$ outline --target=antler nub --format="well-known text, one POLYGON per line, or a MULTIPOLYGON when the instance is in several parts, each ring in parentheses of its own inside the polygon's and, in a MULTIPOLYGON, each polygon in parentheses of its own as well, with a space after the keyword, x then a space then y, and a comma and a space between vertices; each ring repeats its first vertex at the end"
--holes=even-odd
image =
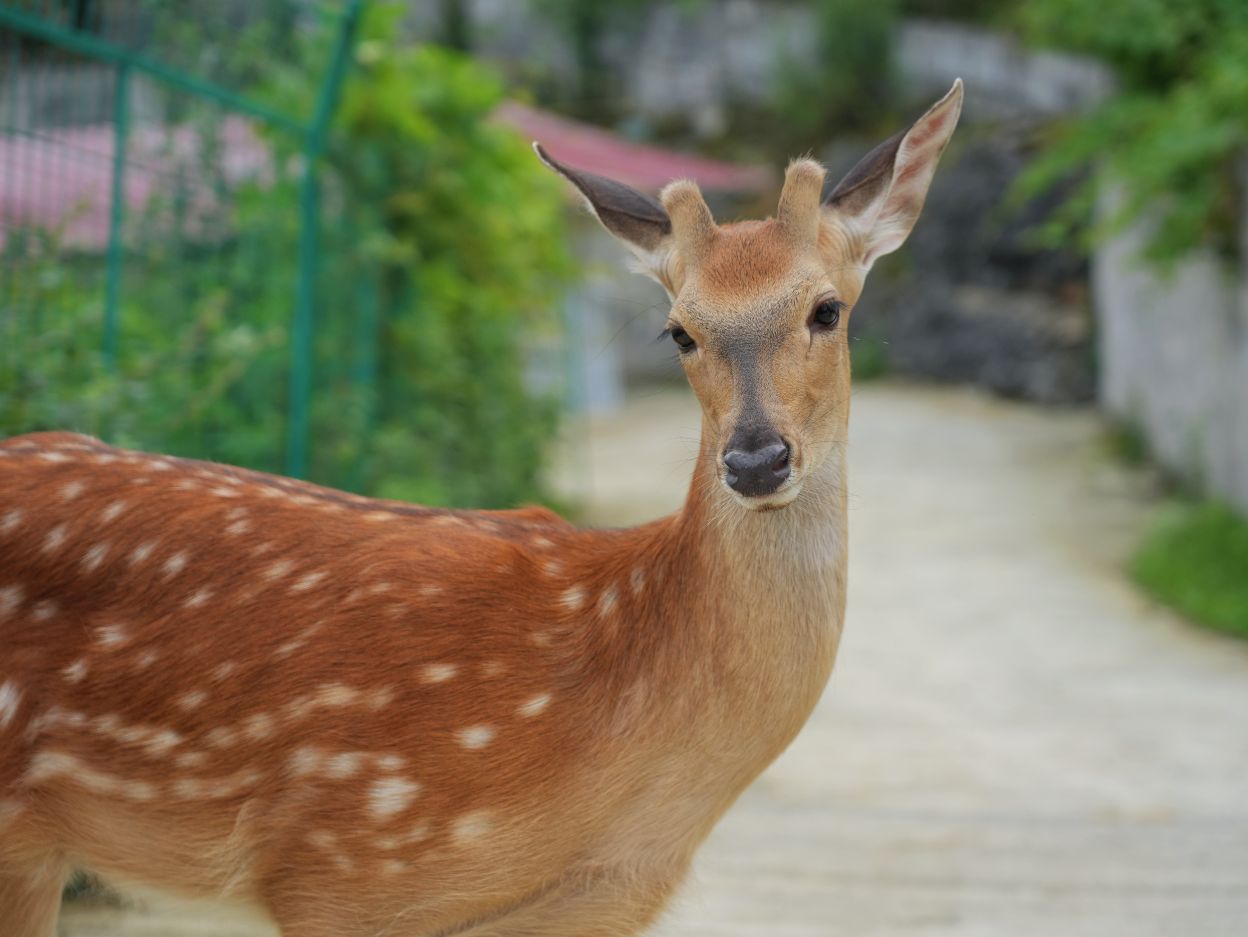
POLYGON ((825 168, 813 159, 799 159, 791 162, 787 169, 777 212, 777 220, 793 245, 799 249, 814 243, 818 235, 821 207, 821 196, 824 183, 825 168))
POLYGON ((693 180, 684 179, 671 182, 661 191, 660 200, 671 221, 675 245, 679 254, 687 264, 697 263, 704 254, 717 233, 717 226, 697 184, 693 180))

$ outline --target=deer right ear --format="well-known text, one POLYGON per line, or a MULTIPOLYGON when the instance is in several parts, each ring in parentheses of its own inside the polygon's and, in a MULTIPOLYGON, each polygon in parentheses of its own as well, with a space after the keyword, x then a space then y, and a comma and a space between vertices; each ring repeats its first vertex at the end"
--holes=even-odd
POLYGON ((539 143, 533 142, 534 151, 544 164, 572 183, 584 198, 589 208, 607 230, 626 245, 638 260, 641 271, 657 280, 674 296, 678 288, 671 220, 663 206, 658 200, 621 183, 593 173, 576 169, 556 161, 539 143))
POLYGON ((830 194, 825 204, 827 213, 851 238, 858 263, 866 271, 878 257, 896 250, 905 240, 918 218, 939 159, 949 141, 960 115, 963 93, 962 81, 957 79, 948 93, 906 131, 880 144, 858 163, 830 194))

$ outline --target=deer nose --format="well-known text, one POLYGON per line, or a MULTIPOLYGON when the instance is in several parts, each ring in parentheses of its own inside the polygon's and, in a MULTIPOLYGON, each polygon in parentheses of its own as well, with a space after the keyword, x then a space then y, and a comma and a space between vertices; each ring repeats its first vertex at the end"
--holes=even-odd
POLYGON ((777 490, 790 475, 789 446, 777 438, 760 448, 748 450, 733 448, 723 454, 723 461, 727 469, 725 481, 732 489, 745 496, 759 496, 769 494, 777 490))

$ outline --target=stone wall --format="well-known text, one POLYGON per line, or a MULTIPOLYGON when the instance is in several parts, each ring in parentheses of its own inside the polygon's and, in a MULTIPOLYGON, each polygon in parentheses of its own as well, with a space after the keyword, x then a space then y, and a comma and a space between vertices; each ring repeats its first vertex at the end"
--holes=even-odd
MULTIPOLYGON (((1230 501, 1248 513, 1248 236, 1242 235, 1242 255, 1237 266, 1205 252, 1188 257, 1168 276, 1142 265, 1139 253, 1147 238, 1148 225, 1142 222, 1097 250, 1093 259, 1093 290, 1098 319, 1099 397, 1107 412, 1140 432, 1155 460, 1190 484, 1230 501)), ((1248 202, 1245 198, 1240 232, 1248 232, 1248 202)))

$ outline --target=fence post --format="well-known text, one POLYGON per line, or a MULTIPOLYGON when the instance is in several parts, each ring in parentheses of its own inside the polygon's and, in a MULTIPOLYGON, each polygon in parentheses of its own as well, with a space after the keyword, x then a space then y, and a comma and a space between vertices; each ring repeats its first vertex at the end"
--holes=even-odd
POLYGON ((116 373, 118 364, 119 305, 123 239, 122 229, 125 215, 125 159, 129 129, 129 95, 131 67, 123 62, 117 66, 114 94, 114 147, 112 168, 109 237, 107 258, 103 349, 105 369, 111 373, 116 373))
POLYGON ((319 191, 317 173, 325 147, 328 130, 342 85, 360 14, 360 0, 351 0, 336 41, 330 68, 319 94, 313 122, 306 137, 303 174, 300 191, 300 232, 297 292, 292 330, 286 471, 291 477, 303 477, 307 471, 316 287, 315 279, 318 255, 319 191))

